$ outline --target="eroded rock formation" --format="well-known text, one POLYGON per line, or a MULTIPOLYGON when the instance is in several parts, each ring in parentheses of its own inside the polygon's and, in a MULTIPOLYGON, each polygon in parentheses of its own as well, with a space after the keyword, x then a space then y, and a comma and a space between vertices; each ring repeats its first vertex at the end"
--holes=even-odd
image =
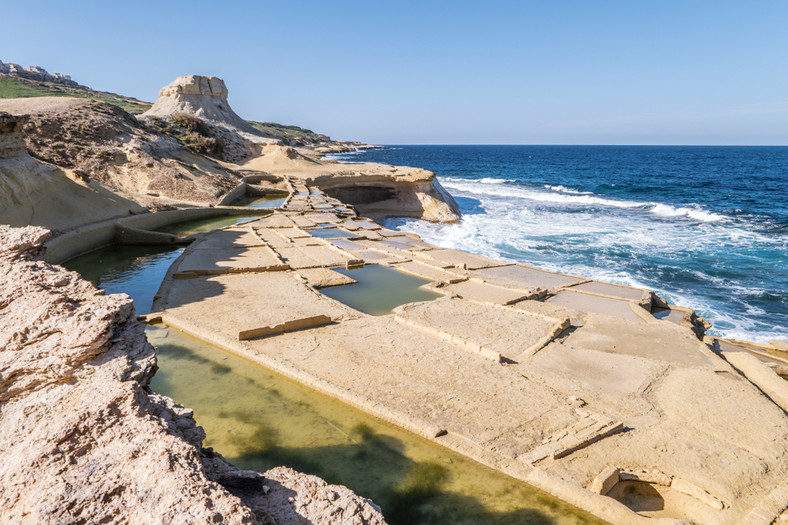
POLYGON ((185 204, 213 205, 241 182, 238 174, 220 165, 215 161, 185 147, 172 138, 146 127, 129 114, 112 104, 84 99, 57 97, 40 97, 24 99, 0 99, 0 110, 16 115, 30 115, 23 129, 28 150, 39 160, 80 173, 82 177, 97 182, 115 193, 140 205, 155 208, 185 204))
POLYGON ((45 69, 39 66, 28 66, 24 67, 14 63, 5 63, 0 60, 0 74, 5 74, 42 82, 49 82, 71 86, 81 86, 77 82, 73 81, 69 75, 58 73, 50 73, 45 69))
MULTIPOLYGON (((455 222, 459 220, 459 208, 453 198, 441 186, 434 173, 424 169, 369 163, 359 163, 347 164, 310 158, 293 148, 276 145, 262 147, 260 155, 245 163, 244 167, 278 175, 288 176, 302 184, 314 185, 341 202, 353 205, 360 214, 377 219, 392 217, 410 217, 435 222, 455 222)), ((291 201, 291 209, 301 201, 307 200, 307 196, 297 195, 291 201)))
POLYGON ((205 435, 192 418, 192 411, 146 389, 156 367, 156 359, 128 295, 105 295, 76 274, 42 262, 40 248, 50 232, 37 226, 20 229, 0 226, 0 390, 0 523, 185 523, 272 524, 385 523, 375 505, 343 487, 328 485, 320 479, 279 467, 263 474, 235 469, 212 451, 199 448, 205 435))
POLYGON ((16 116, 0 112, 0 222, 16 226, 35 225, 47 226, 54 229, 66 229, 87 223, 138 212, 143 209, 138 203, 117 195, 77 172, 42 163, 28 155, 22 131, 28 120, 27 116, 16 116))
POLYGON ((242 133, 245 138, 254 142, 275 142, 275 140, 264 138, 262 134, 234 112, 228 103, 228 90, 223 80, 219 78, 196 75, 180 76, 160 91, 158 99, 155 103, 142 117, 170 117, 177 114, 183 114, 192 115, 211 122, 242 133))

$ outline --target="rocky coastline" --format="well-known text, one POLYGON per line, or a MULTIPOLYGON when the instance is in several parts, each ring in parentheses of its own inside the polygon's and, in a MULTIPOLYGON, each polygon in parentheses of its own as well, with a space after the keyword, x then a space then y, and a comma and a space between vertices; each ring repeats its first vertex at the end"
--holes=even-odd
POLYGON ((773 523, 788 508, 788 388, 764 356, 784 348, 779 340, 768 347, 705 337, 706 323, 687 309, 670 305, 651 292, 541 270, 429 245, 414 235, 388 230, 369 220, 397 216, 444 222, 460 220, 457 205, 431 172, 407 167, 326 162, 322 154, 366 145, 351 143, 295 148, 269 139, 232 112, 221 79, 183 76, 162 90, 159 102, 138 119, 91 101, 9 99, 1 103, 0 138, 0 225, 0 262, 0 487, 0 519, 14 523, 126 521, 132 523, 385 523, 378 507, 348 490, 283 467, 261 473, 239 470, 201 444, 205 436, 188 409, 148 390, 157 359, 128 296, 104 294, 75 274, 50 264, 111 242, 191 243, 164 280, 148 322, 162 322, 222 347, 528 483, 613 523, 773 523), (432 302, 404 304, 385 317, 368 316, 320 294, 317 289, 351 281, 329 268, 371 265, 384 265, 432 281, 428 288, 443 297, 432 302), (288 197, 272 214, 252 222, 184 240, 153 231, 160 225, 203 214, 238 214, 251 209, 224 207, 246 196, 280 192, 288 197), (185 137, 189 120, 176 132, 151 120, 176 121, 182 113, 202 120, 209 134, 232 146, 230 158, 197 147, 185 137), (47 138, 52 130, 67 134, 61 148, 47 138), (333 238, 312 235, 321 228, 340 234, 333 238), (380 340, 373 355, 365 353, 371 339, 380 340), (311 341, 323 341, 327 350, 315 353, 311 341), (656 310, 670 310, 664 321, 653 316, 656 310))

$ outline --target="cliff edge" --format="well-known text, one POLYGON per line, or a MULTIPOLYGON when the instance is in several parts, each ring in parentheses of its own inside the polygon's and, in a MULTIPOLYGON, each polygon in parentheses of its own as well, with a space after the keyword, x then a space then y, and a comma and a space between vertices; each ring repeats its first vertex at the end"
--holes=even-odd
POLYGON ((154 349, 145 339, 144 326, 137 321, 131 299, 123 294, 106 296, 77 274, 42 262, 41 245, 49 236, 49 231, 39 227, 15 228, 0 225, 0 273, 4 276, 0 299, 0 419, 0 523, 189 523, 266 524, 327 523, 380 524, 385 522, 375 505, 344 487, 328 485, 322 480, 280 466, 262 474, 236 469, 213 451, 200 448, 205 434, 192 417, 193 412, 146 388, 157 367, 154 349))

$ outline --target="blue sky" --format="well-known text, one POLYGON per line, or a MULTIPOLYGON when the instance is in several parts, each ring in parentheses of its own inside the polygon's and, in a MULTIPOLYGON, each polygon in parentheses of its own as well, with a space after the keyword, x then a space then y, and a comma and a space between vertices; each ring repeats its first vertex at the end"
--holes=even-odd
POLYGON ((445 143, 556 144, 788 144, 788 4, 785 0, 736 2, 670 1, 408 2, 198 2, 73 2, 28 0, 1 6, 0 59, 68 74, 85 85, 153 101, 159 89, 181 74, 206 74, 226 79, 233 108, 245 118, 301 125, 340 138, 387 144, 445 143))

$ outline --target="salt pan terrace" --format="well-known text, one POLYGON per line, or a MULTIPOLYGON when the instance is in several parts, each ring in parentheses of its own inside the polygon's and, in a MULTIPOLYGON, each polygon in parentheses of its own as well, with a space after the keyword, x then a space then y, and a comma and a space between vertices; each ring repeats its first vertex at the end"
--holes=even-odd
POLYGON ((771 523, 788 506, 788 397, 785 383, 765 361, 735 343, 704 337, 705 323, 691 311, 666 304, 653 293, 509 263, 425 243, 415 235, 389 230, 357 216, 352 209, 312 188, 296 185, 289 199, 270 216, 201 236, 184 251, 163 282, 150 317, 235 353, 540 488, 613 523, 771 523), (430 281, 425 287, 441 295, 436 300, 402 304, 386 315, 369 316, 319 292, 326 287, 353 286, 352 272, 339 273, 331 268, 353 268, 371 264, 384 265, 430 281))

